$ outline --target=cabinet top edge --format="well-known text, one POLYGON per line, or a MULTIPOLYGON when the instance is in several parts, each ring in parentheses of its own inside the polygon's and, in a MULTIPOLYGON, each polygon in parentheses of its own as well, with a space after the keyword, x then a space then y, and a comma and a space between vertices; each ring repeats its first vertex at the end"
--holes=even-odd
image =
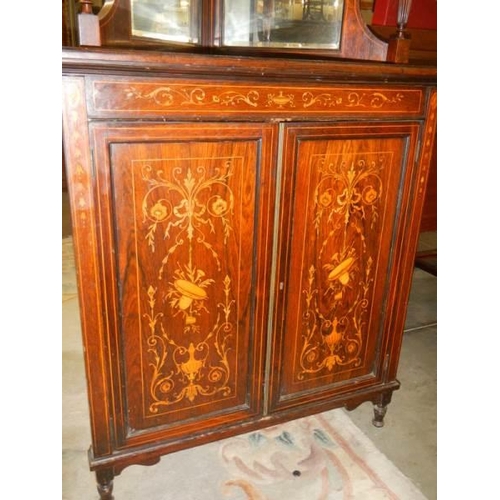
POLYGON ((156 76, 171 76, 225 78, 249 78, 256 80, 285 77, 290 81, 335 82, 371 82, 437 84, 437 66, 406 65, 390 63, 346 60, 317 60, 281 57, 268 58, 264 57, 165 52, 158 52, 134 50, 122 50, 99 48, 74 48, 64 47, 62 51, 62 74, 109 73, 156 76))

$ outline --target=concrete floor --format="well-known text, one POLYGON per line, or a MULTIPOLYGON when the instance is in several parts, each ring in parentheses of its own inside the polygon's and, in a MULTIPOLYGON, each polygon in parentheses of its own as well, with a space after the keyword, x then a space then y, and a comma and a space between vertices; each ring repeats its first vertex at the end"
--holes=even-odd
MULTIPOLYGON (((401 389, 395 392, 385 418, 385 427, 376 429, 371 423, 373 412, 371 403, 364 403, 348 414, 354 422, 399 469, 415 483, 430 500, 437 499, 437 415, 436 411, 437 349, 437 278, 423 270, 415 268, 398 376, 401 383, 401 389)), ((63 454, 69 459, 81 460, 81 451, 77 455, 76 450, 87 449, 90 443, 87 425, 86 407, 76 402, 79 393, 85 390, 82 359, 71 359, 80 346, 73 345, 78 341, 78 336, 63 338, 63 348, 67 361, 63 365, 63 393, 70 387, 75 399, 63 402, 63 454), (71 371, 64 368, 71 365, 71 371)), ((63 193, 62 227, 63 237, 72 234, 66 193, 63 193)), ((418 250, 437 249, 436 233, 423 233, 418 250)), ((78 314, 78 304, 76 298, 69 297, 67 301, 63 301, 63 333, 65 328, 64 316, 78 314)), ((80 478, 65 478, 63 469, 63 482, 67 480, 75 481, 80 478)))
POLYGON ((437 480, 436 476, 437 462, 437 415, 436 411, 437 353, 436 292, 436 277, 416 268, 415 272, 398 374, 402 387, 394 393, 385 418, 385 427, 376 429, 370 422, 373 412, 371 403, 366 403, 349 413, 352 420, 399 469, 415 483, 430 500, 437 499, 437 480))
MULTIPOLYGON (((354 422, 399 469, 413 481, 430 500, 437 499, 437 302, 437 277, 422 270, 415 268, 411 294, 407 314, 404 337, 398 374, 402 387, 394 393, 385 418, 385 427, 377 429, 369 421, 373 412, 371 403, 365 403, 349 414, 354 422)), ((423 252, 437 250, 437 239, 435 231, 421 234, 418 250, 423 252)))

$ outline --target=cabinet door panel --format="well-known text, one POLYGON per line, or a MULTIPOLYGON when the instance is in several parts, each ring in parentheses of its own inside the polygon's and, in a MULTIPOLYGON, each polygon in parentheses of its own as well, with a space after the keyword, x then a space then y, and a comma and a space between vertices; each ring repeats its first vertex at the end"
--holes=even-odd
POLYGON ((118 315, 110 322, 112 356, 122 370, 114 372, 115 404, 121 423, 115 431, 122 444, 138 444, 148 439, 173 436, 180 432, 188 434, 258 414, 261 406, 261 382, 265 344, 263 327, 268 295, 268 251, 263 242, 268 239, 270 206, 270 166, 273 126, 192 124, 152 126, 118 126, 94 125, 103 218, 109 217, 109 242, 103 231, 103 242, 113 248, 106 271, 108 293, 116 298, 118 315))
POLYGON ((405 170, 415 161, 409 154, 418 132, 418 124, 374 124, 370 125, 289 125, 284 128, 284 181, 281 212, 280 257, 275 315, 275 332, 278 342, 273 354, 273 366, 280 367, 272 382, 271 406, 275 408, 291 406, 306 401, 313 393, 318 400, 346 391, 380 382, 382 364, 381 357, 386 337, 384 328, 391 306, 389 302, 390 274, 402 205, 401 198, 405 192, 405 170))

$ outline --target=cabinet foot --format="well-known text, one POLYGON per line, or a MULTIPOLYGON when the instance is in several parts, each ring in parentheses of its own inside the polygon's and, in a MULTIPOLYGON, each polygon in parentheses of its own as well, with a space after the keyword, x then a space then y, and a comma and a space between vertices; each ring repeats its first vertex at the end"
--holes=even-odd
POLYGON ((385 393, 379 396, 374 402, 374 417, 372 420, 372 424, 376 427, 380 428, 384 426, 384 418, 387 411, 387 407, 391 400, 392 396, 392 392, 388 392, 390 393, 385 393))
POLYGON ((99 495, 100 500, 113 500, 112 489, 113 491, 113 478, 114 476, 111 470, 96 471, 97 488, 99 495))
POLYGON ((372 420, 372 422, 375 427, 379 427, 379 428, 384 426, 384 422, 383 420, 387 410, 387 406, 374 405, 374 417, 372 420))

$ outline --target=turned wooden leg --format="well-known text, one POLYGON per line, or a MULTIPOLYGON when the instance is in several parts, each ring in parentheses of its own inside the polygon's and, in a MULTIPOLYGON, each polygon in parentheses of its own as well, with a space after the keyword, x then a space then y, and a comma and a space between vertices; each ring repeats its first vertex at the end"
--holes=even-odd
POLYGON ((112 470, 104 469, 106 470, 102 470, 96 471, 97 487, 100 498, 100 500, 113 500, 112 492, 113 488, 113 479, 114 475, 112 470))
POLYGON ((374 417, 372 420, 373 425, 380 428, 384 426, 384 419, 387 409, 387 407, 391 400, 392 396, 392 391, 387 393, 381 394, 374 402, 374 417))

